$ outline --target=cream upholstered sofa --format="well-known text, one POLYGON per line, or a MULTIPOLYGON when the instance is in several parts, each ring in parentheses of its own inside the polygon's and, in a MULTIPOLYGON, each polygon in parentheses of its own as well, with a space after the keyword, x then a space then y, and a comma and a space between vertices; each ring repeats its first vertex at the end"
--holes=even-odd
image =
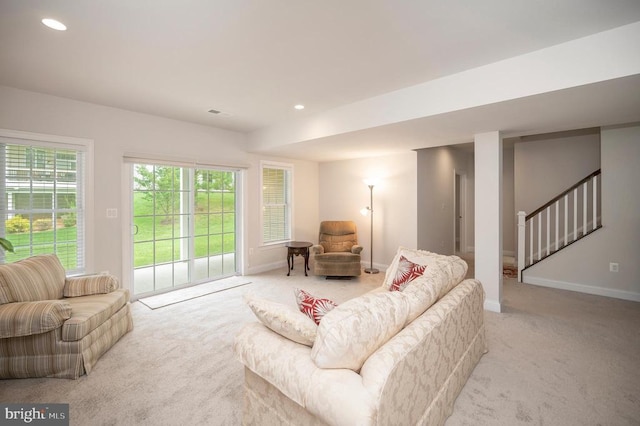
POLYGON ((313 255, 312 266, 312 272, 314 275, 331 277, 352 277, 361 275, 361 254, 363 247, 358 245, 356 224, 352 221, 324 221, 320 223, 319 234, 319 244, 311 246, 311 254, 313 255))
POLYGON ((67 278, 63 267, 56 255, 39 255, 7 265, 0 265, 0 379, 36 377, 76 378, 90 371, 100 357, 124 335, 133 328, 128 290, 119 288, 119 281, 113 275, 97 275, 67 278))
POLYGON ((295 315, 294 308, 275 302, 249 298, 249 305, 261 321, 246 325, 235 339, 235 352, 245 368, 244 424, 271 425, 441 425, 452 412, 454 401, 486 349, 483 313, 484 293, 481 283, 472 279, 464 279, 468 267, 461 259, 401 247, 387 271, 382 287, 347 301, 325 314, 316 328, 314 322, 295 315), (398 276, 415 275, 402 291, 389 291, 398 276), (421 275, 416 273, 416 268, 406 268, 407 259, 415 264, 426 265, 421 275))

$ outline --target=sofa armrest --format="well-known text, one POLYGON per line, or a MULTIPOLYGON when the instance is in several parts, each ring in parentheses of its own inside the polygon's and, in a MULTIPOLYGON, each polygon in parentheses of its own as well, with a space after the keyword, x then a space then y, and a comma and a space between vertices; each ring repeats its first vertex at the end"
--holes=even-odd
POLYGON ((237 357, 244 366, 265 380, 287 397, 328 424, 344 426, 372 424, 376 409, 374 397, 364 388, 361 376, 352 370, 344 369, 322 369, 317 367, 310 357, 311 349, 307 346, 294 342, 281 336, 259 323, 251 323, 244 326, 234 340, 234 349, 237 357))
POLYGON ((324 247, 321 245, 313 245, 311 248, 311 253, 312 253, 316 255, 323 254, 324 252, 324 247))
POLYGON ((4 304, 0 305, 0 338, 7 338, 25 336, 43 333, 60 327, 65 321, 71 317, 71 307, 68 302, 61 300, 49 300, 45 301, 19 302, 4 304))
POLYGON ((119 281, 115 276, 108 274, 101 274, 99 275, 91 275, 75 277, 70 277, 66 278, 63 294, 64 297, 75 297, 92 295, 97 294, 107 294, 119 288, 119 281))
POLYGON ((363 248, 362 246, 358 245, 354 245, 353 247, 352 245, 351 252, 354 254, 360 254, 362 252, 363 248))

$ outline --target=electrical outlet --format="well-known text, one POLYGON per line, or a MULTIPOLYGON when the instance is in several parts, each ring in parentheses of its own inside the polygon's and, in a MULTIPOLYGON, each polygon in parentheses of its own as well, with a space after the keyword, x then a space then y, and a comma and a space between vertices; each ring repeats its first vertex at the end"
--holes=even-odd
POLYGON ((609 264, 609 268, 610 272, 619 272, 619 264, 614 262, 612 262, 609 264))

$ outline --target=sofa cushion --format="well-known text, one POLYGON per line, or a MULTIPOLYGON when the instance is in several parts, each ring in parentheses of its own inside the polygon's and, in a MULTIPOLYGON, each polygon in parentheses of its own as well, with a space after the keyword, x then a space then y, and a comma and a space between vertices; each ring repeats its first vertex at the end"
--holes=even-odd
POLYGON ((260 321, 271 330, 295 342, 303 344, 311 347, 316 339, 317 327, 316 323, 306 315, 295 309, 287 305, 255 297, 254 295, 249 294, 245 296, 245 301, 260 321))
POLYGON ((296 288, 294 292, 297 304, 300 311, 307 316, 317 324, 320 324, 320 322, 326 313, 338 306, 335 302, 325 298, 318 298, 303 290, 296 288))
POLYGON ((399 247, 393 260, 386 272, 383 286, 388 289, 391 287, 393 280, 396 275, 400 258, 402 256, 415 263, 422 265, 431 265, 432 269, 436 269, 447 276, 447 284, 442 290, 441 297, 448 292, 465 278, 468 268, 467 263, 459 257, 454 255, 444 255, 423 250, 406 248, 407 247, 399 247))
POLYGON ((0 303, 37 301, 42 300, 53 300, 62 298, 65 281, 65 272, 64 268, 55 254, 35 256, 9 264, 0 265, 0 303))
POLYGON ((110 293, 63 299, 72 306, 72 316, 63 324, 62 331, 62 340, 67 341, 76 341, 81 339, 114 315, 114 314, 128 302, 129 298, 129 292, 125 289, 118 289, 110 293))
POLYGON ((347 301, 327 313, 319 325, 316 340, 313 346, 311 354, 312 359, 319 368, 345 368, 358 371, 369 356, 394 335, 405 325, 409 311, 409 307, 405 295, 400 292, 372 292, 347 301))
POLYGON ((49 300, 45 301, 23 302, 10 303, 0 306, 0 338, 5 338, 25 336, 43 333, 60 327, 71 315, 71 306, 63 300, 49 300))
POLYGON ((467 264, 457 256, 446 256, 421 250, 409 249, 400 246, 387 272, 382 287, 392 291, 395 277, 402 274, 401 258, 404 258, 414 264, 426 266, 423 273, 416 277, 403 288, 402 292, 406 295, 410 308, 408 322, 412 321, 427 310, 434 303, 462 281, 467 271, 467 264))

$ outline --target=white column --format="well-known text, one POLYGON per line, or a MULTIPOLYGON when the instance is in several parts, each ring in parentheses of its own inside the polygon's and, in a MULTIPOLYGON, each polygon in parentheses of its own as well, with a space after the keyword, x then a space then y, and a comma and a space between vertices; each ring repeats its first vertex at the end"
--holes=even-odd
POLYGON ((501 135, 499 131, 478 134, 474 135, 475 160, 475 276, 483 285, 486 294, 485 303, 485 309, 494 312, 501 312, 503 272, 502 251, 503 247, 502 236, 502 180, 503 158, 503 144, 501 135))
POLYGON ((519 211, 517 214, 517 222, 518 231, 517 244, 518 282, 522 282, 522 271, 525 267, 526 235, 526 214, 524 211, 519 211))

